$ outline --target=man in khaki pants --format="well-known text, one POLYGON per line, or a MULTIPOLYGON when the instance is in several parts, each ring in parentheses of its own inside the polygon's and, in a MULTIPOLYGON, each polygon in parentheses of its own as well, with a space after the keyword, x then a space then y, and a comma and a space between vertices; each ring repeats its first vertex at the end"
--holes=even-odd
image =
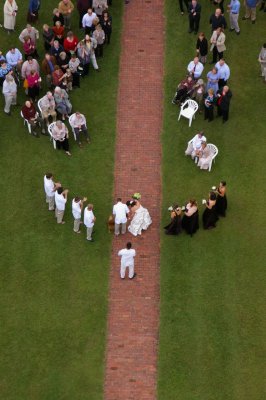
POLYGON ((67 197, 69 190, 67 189, 64 190, 63 187, 59 187, 55 192, 55 203, 56 207, 55 211, 55 215, 57 219, 57 223, 59 224, 63 224, 66 222, 64 221, 63 220, 65 208, 65 205, 67 201, 67 197))
POLYGON ((120 225, 121 227, 121 233, 125 235, 126 231, 127 215, 129 214, 129 210, 126 204, 122 203, 122 202, 121 198, 117 198, 117 202, 113 207, 113 213, 115 220, 115 234, 117 237, 120 233, 120 225))
POLYGON ((53 174, 49 172, 45 174, 44 179, 44 187, 46 198, 46 203, 48 203, 48 207, 49 211, 51 211, 55 210, 55 193, 56 189, 60 187, 61 185, 58 181, 56 184, 53 180, 53 174))
POLYGON ((79 234, 80 233, 81 215, 83 207, 83 203, 88 199, 85 197, 82 199, 79 197, 75 197, 72 201, 72 214, 74 218, 74 226, 73 230, 74 232, 79 234))
POLYGON ((88 205, 84 210, 84 225, 86 226, 87 230, 87 235, 86 239, 91 242, 95 241, 94 240, 92 237, 93 229, 96 219, 93 212, 93 204, 88 204, 88 205))

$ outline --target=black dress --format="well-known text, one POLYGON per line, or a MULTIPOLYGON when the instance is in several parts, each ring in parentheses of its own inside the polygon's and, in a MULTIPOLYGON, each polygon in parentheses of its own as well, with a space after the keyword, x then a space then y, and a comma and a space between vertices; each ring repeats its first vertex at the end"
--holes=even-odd
POLYGON ((218 215, 224 217, 226 216, 227 204, 227 199, 226 195, 222 196, 219 194, 219 190, 218 193, 215 208, 218 215))
POLYGON ((190 216, 188 216, 184 215, 182 219, 182 227, 186 232, 192 236, 199 228, 199 215, 197 210, 195 213, 190 216))
POLYGON ((217 214, 215 205, 210 209, 206 207, 203 214, 202 219, 203 217, 203 225, 204 229, 208 229, 216 227, 216 223, 218 220, 219 219, 218 214, 217 214))
POLYGON ((170 224, 164 227, 165 231, 165 234, 172 235, 177 235, 181 233, 182 229, 181 219, 181 215, 179 215, 175 213, 175 215, 171 220, 170 224))

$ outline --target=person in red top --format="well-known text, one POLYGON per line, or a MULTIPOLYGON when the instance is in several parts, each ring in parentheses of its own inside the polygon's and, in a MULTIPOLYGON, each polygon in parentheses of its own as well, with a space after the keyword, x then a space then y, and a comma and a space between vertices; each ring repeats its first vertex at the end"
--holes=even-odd
POLYGON ((64 26, 62 26, 60 21, 56 21, 55 25, 52 29, 54 33, 55 37, 55 40, 58 40, 61 45, 63 45, 64 39, 64 26))
POLYGON ((28 56, 32 56, 33 58, 37 58, 38 56, 37 51, 35 45, 35 44, 30 37, 31 36, 26 36, 24 40, 23 47, 24 52, 25 56, 25 60, 27 60, 28 56))
POLYGON ((76 52, 77 46, 79 41, 77 37, 74 35, 72 31, 70 31, 67 33, 67 37, 64 39, 64 43, 63 45, 66 53, 70 54, 72 52, 76 52))
POLYGON ((30 100, 26 101, 24 106, 23 106, 21 111, 24 119, 31 125, 32 129, 32 133, 35 137, 39 137, 38 133, 36 131, 36 127, 39 126, 41 127, 41 132, 43 135, 47 135, 45 130, 44 127, 43 121, 42 119, 36 111, 36 109, 34 105, 30 100))
POLYGON ((62 85, 62 81, 64 77, 64 73, 60 68, 58 65, 56 65, 52 74, 52 83, 54 87, 59 86, 61 87, 62 85))
POLYGON ((40 76, 38 72, 34 70, 32 70, 28 76, 27 74, 28 90, 28 94, 30 98, 34 101, 38 98, 40 90, 40 84, 41 80, 40 76))

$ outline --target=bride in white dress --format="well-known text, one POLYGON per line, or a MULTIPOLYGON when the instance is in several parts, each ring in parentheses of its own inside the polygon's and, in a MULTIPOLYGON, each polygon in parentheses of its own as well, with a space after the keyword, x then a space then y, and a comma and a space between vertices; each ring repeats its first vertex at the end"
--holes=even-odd
POLYGON ((150 215, 147 209, 142 206, 139 200, 140 200, 140 194, 136 194, 132 196, 133 200, 130 203, 131 208, 131 212, 133 215, 131 222, 128 228, 128 230, 133 236, 141 235, 142 230, 147 230, 147 229, 152 222, 150 215))

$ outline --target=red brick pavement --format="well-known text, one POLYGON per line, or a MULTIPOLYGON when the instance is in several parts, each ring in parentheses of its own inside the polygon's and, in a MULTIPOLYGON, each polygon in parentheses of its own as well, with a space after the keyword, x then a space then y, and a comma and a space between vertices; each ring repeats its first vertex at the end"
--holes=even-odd
POLYGON ((161 152, 160 135, 162 120, 163 69, 164 37, 163 0, 131 0, 130 4, 125 6, 124 19, 124 26, 122 34, 122 50, 120 66, 120 80, 117 117, 117 132, 114 197, 121 196, 124 201, 128 200, 134 192, 140 192, 142 196, 142 203, 150 212, 153 223, 143 235, 135 238, 130 233, 113 239, 112 260, 110 278, 109 308, 107 338, 105 382, 105 400, 151 400, 156 398, 156 374, 159 316, 159 266, 160 234, 159 230, 161 193, 161 152), (135 264, 136 278, 132 281, 127 280, 121 281, 119 275, 120 260, 117 255, 118 250, 124 247, 127 240, 131 240, 137 253, 135 264))

